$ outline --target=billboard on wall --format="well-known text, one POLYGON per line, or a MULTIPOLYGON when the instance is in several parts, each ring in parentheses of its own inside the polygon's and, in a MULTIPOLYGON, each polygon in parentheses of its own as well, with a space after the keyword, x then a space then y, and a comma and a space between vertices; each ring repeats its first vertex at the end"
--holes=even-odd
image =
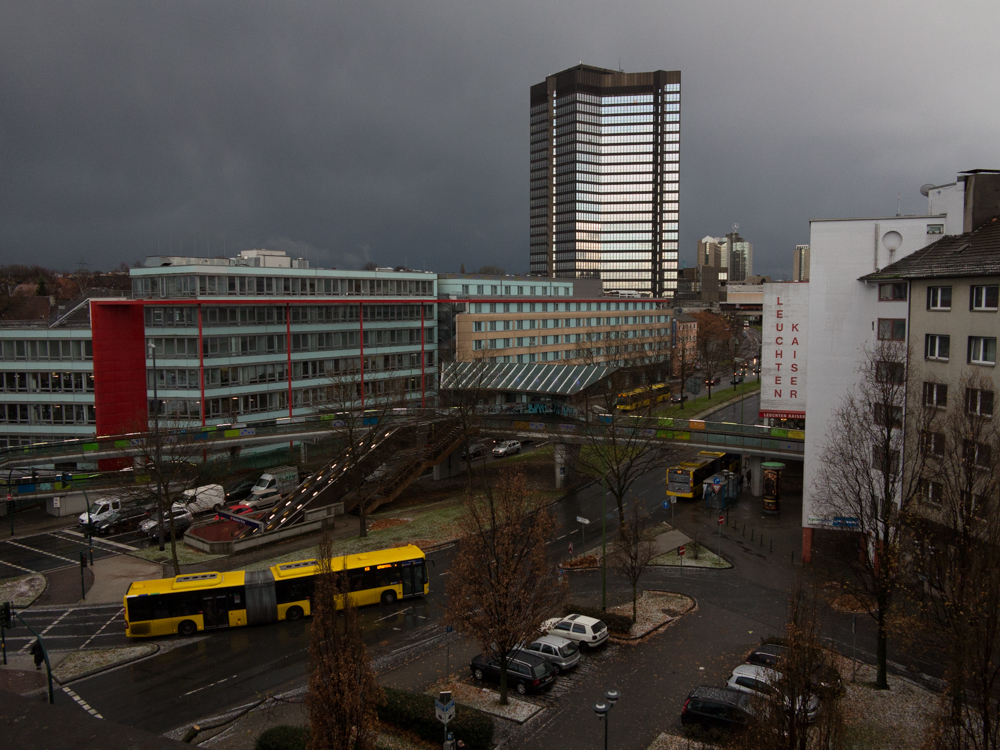
POLYGON ((806 411, 807 378, 806 339, 808 332, 808 282, 766 283, 763 287, 760 418, 804 418, 806 411))

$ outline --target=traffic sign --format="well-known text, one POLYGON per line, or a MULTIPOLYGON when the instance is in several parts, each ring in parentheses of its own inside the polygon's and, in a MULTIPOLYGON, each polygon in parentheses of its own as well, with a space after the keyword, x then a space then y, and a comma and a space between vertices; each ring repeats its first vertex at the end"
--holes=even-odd
POLYGON ((715 476, 712 480, 714 485, 721 485, 722 481, 723 478, 719 476, 715 476))
POLYGON ((446 725, 455 717, 455 704, 450 691, 442 691, 439 695, 439 699, 435 700, 435 711, 437 719, 446 725))
POLYGON ((670 506, 670 501, 668 500, 664 501, 663 502, 663 509, 667 510, 670 506))
POLYGON ((583 524, 589 524, 590 520, 580 516, 577 516, 576 519, 577 522, 583 524))
POLYGON ((724 523, 724 515, 722 514, 720 514, 718 520, 718 524, 721 525, 724 523))
POLYGON ((683 557, 685 554, 685 546, 681 544, 678 548, 677 555, 683 557))

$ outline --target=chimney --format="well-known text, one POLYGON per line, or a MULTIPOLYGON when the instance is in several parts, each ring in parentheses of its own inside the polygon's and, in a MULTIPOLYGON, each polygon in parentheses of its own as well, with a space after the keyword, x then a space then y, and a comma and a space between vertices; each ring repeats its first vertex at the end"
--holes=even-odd
POLYGON ((965 199, 963 221, 963 233, 974 231, 996 217, 1000 217, 1000 170, 973 170, 961 174, 961 178, 965 183, 965 199))

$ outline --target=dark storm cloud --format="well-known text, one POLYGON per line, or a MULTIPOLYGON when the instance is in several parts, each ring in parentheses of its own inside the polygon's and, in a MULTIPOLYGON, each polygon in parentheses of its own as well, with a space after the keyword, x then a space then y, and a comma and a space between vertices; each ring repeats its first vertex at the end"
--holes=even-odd
POLYGON ((697 238, 724 233, 734 222, 755 245, 755 268, 764 273, 789 269, 792 246, 808 240, 808 218, 895 212, 899 192, 904 213, 922 210, 919 184, 952 180, 959 169, 996 166, 996 65, 973 51, 990 49, 999 14, 995 3, 965 3, 957 10, 938 3, 724 3, 701 0, 696 3, 503 3, 339 2, 4 3, 0 9, 0 246, 3 262, 40 262, 59 267, 107 267, 155 253, 216 254, 262 245, 305 255, 318 264, 354 267, 368 260, 448 271, 493 262, 513 271, 528 268, 528 88, 546 75, 582 62, 630 70, 683 70, 681 248, 690 265, 697 238))

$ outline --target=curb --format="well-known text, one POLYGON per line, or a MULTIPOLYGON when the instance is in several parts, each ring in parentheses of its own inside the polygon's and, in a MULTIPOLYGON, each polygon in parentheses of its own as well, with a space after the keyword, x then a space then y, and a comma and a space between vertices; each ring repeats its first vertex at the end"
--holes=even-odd
MULTIPOLYGON (((752 395, 761 391, 759 387, 756 389, 747 391, 740 395, 733 397, 726 401, 716 403, 710 405, 706 408, 688 415, 679 414, 675 414, 671 417, 664 418, 676 418, 699 419, 704 415, 717 411, 752 395)), ((652 415, 656 417, 661 415, 652 415)))
POLYGON ((636 636, 625 636, 609 635, 609 640, 613 640, 620 643, 633 643, 639 641, 647 636, 671 625, 698 608, 697 600, 687 595, 669 591, 646 589, 644 592, 648 591, 653 593, 674 594, 678 594, 691 600, 692 604, 686 610, 675 616, 671 617, 659 624, 636 636))

